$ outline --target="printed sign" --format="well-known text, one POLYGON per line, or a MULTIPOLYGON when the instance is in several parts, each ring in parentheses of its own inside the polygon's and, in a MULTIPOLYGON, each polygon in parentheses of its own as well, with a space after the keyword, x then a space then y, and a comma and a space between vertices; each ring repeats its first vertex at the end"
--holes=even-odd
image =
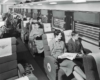
POLYGON ((50 32, 51 30, 51 24, 49 23, 45 23, 43 24, 44 26, 44 32, 50 32))
POLYGON ((59 29, 64 29, 64 23, 65 25, 64 18, 58 18, 54 17, 53 19, 53 23, 54 27, 61 28, 59 29))

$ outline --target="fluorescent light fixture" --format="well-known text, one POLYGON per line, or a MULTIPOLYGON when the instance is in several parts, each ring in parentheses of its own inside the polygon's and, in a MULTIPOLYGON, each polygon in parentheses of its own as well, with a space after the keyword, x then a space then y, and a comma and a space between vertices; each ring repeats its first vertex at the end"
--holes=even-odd
POLYGON ((57 2, 52 2, 49 4, 57 4, 57 2))
POLYGON ((77 3, 86 2, 86 0, 73 0, 74 3, 77 3))
POLYGON ((32 6, 34 4, 28 4, 32 6))
POLYGON ((39 5, 43 5, 41 4, 36 4, 39 5))

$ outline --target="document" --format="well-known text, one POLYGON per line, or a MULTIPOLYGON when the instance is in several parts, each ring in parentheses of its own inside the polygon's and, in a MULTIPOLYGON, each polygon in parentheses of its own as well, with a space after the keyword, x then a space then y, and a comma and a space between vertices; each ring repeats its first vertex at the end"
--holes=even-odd
POLYGON ((61 55, 60 54, 59 58, 66 58, 71 60, 75 59, 78 54, 79 53, 65 53, 61 55))

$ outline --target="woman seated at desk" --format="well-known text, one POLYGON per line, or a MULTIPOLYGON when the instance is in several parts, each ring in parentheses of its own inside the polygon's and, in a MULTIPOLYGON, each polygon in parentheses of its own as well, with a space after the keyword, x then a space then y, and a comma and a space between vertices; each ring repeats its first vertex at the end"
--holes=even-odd
POLYGON ((62 41, 61 40, 62 35, 60 31, 58 30, 57 29, 54 33, 55 37, 55 39, 51 40, 49 44, 51 53, 52 56, 57 59, 60 65, 60 68, 64 71, 67 76, 70 76, 68 75, 73 74, 77 80, 86 80, 86 77, 82 70, 72 61, 67 59, 63 59, 59 56, 62 55, 65 51, 66 53, 66 50, 64 42, 62 41))

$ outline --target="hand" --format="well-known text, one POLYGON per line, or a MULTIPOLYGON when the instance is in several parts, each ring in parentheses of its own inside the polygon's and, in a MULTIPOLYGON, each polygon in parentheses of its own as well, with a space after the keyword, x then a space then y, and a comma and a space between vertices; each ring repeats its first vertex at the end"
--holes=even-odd
POLYGON ((78 54, 78 57, 83 57, 84 54, 78 54))
POLYGON ((59 59, 63 59, 63 57, 59 55, 58 58, 59 59))
POLYGON ((60 57, 62 56, 58 56, 58 59, 62 58, 60 57))

